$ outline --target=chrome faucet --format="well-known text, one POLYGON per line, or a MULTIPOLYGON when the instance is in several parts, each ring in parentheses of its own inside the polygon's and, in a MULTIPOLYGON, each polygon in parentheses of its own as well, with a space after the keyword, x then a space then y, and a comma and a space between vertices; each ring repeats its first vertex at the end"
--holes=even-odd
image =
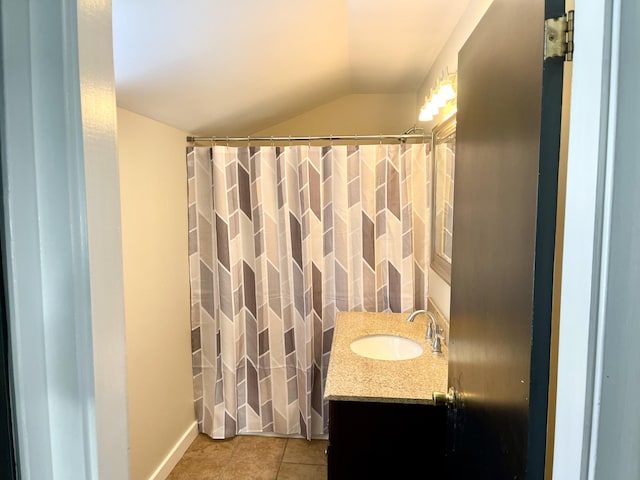
POLYGON ((410 314, 410 315, 407 319, 408 322, 413 322, 417 315, 421 314, 422 313, 426 313, 424 314, 431 313, 424 310, 415 310, 414 312, 410 314))
POLYGON ((429 321, 427 330, 425 338, 432 340, 432 349, 433 353, 442 353, 441 344, 441 333, 442 331, 439 327, 435 315, 427 310, 417 310, 410 314, 410 315, 407 319, 408 322, 413 322, 416 316, 423 313, 429 317, 429 321))

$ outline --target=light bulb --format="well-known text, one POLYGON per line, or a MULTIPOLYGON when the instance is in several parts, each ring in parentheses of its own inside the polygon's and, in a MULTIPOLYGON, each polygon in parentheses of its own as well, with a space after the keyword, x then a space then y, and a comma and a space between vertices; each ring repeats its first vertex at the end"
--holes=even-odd
POLYGON ((423 106, 420 112, 419 119, 421 121, 432 121, 433 117, 439 115, 439 108, 434 104, 432 99, 429 99, 423 106))
POLYGON ((434 116, 438 115, 439 109, 439 107, 432 101, 427 104, 426 109, 432 116, 434 116))
POLYGON ((419 117, 419 121, 423 122, 430 121, 433 119, 433 115, 426 107, 424 105, 420 112, 419 117))
POLYGON ((431 102, 436 108, 440 108, 445 106, 446 105, 446 101, 443 97, 440 88, 433 96, 431 102))
POLYGON ((440 86, 438 94, 441 99, 446 103, 446 101, 451 100, 456 96, 452 84, 448 82, 446 83, 445 83, 440 86))

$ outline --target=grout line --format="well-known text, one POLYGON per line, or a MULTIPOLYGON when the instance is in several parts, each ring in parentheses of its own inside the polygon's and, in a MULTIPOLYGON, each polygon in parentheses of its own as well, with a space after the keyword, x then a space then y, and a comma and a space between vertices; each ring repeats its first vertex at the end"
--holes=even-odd
POLYGON ((280 456, 280 460, 278 464, 278 468, 276 474, 276 480, 278 478, 283 461, 284 456, 287 448, 289 439, 287 438, 285 442, 281 457, 280 456))
POLYGON ((221 476, 225 474, 230 464, 232 464, 234 459, 235 452, 238 447, 240 436, 236 434, 235 436, 231 437, 227 440, 231 442, 233 446, 231 453, 228 460, 222 465, 218 470, 221 476))
POLYGON ((230 438, 229 440, 233 443, 233 446, 231 454, 230 459, 234 457, 235 451, 238 447, 239 441, 239 435, 236 434, 235 436, 230 438))

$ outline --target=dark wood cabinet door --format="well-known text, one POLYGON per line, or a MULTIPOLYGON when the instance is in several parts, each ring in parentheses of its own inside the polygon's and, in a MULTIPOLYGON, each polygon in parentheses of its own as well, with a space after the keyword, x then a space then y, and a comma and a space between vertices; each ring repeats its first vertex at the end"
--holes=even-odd
POLYGON ((445 459, 446 408, 429 405, 393 403, 329 401, 329 412, 328 480, 359 479, 379 479, 424 477, 424 473, 429 472, 430 478, 444 478, 446 464, 445 459))

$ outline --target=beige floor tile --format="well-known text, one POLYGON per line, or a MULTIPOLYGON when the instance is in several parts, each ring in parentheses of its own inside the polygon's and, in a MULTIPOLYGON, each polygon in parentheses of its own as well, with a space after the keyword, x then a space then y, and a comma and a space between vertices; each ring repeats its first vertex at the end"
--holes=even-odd
POLYGON ((276 480, 327 480, 327 467, 323 465, 293 464, 295 463, 282 463, 276 480))
POLYGON ((238 437, 234 437, 226 440, 215 440, 207 435, 200 433, 186 451, 187 454, 208 452, 215 453, 219 456, 224 457, 231 457, 233 450, 238 442, 238 437))
POLYGON ((213 457, 209 455, 204 454, 197 453, 185 454, 172 471, 167 479, 172 480, 218 480, 222 470, 227 463, 229 459, 222 459, 213 457))
POLYGON ((277 464, 281 461, 286 443, 286 438, 253 436, 237 436, 236 442, 231 461, 235 463, 270 464, 277 464))
POLYGON ((233 461, 225 467, 220 477, 220 480, 276 480, 279 466, 279 463, 251 462, 237 462, 233 461))
POLYGON ((289 439, 274 437, 248 436, 241 435, 228 440, 214 440, 201 433, 194 441, 168 478, 172 480, 277 480, 325 480, 327 476, 326 459, 324 452, 327 444, 327 440, 314 440, 310 442, 303 439, 289 439))
POLYGON ((284 454, 282 461, 288 463, 319 465, 326 465, 326 460, 325 451, 328 442, 325 440, 316 440, 308 441, 304 439, 296 439, 290 438, 287 442, 284 454))
POLYGON ((190 446, 176 466, 169 475, 169 480, 218 480, 224 466, 231 460, 233 451, 235 447, 235 440, 214 440, 205 435, 200 434, 190 446))

